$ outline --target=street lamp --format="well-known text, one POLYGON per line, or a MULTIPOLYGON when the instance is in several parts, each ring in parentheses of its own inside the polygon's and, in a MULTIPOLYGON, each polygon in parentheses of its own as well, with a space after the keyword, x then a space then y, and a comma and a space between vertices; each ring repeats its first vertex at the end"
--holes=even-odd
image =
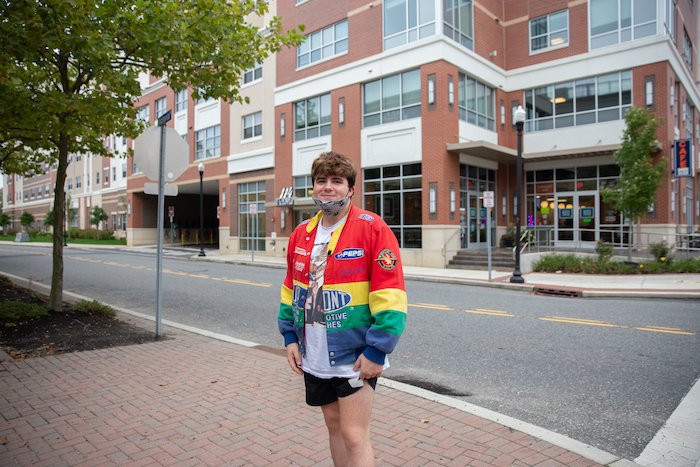
POLYGON ((198 256, 202 257, 206 255, 203 248, 203 182, 204 164, 200 161, 198 168, 200 179, 200 233, 199 237, 200 249, 198 256))
POLYGON ((526 116, 526 112, 520 104, 513 112, 513 121, 517 130, 517 183, 516 187, 517 205, 514 211, 516 224, 515 253, 515 264, 513 274, 510 279, 510 283, 523 283, 525 282, 520 269, 520 253, 521 221, 521 211, 523 207, 522 196, 522 136, 524 123, 526 116))

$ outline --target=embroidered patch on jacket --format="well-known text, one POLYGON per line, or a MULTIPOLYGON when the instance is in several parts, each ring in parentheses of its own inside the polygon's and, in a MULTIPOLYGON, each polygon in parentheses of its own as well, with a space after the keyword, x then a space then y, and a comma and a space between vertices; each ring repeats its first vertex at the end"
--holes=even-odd
POLYGON ((356 259, 364 257, 364 249, 360 248, 349 248, 345 249, 334 255, 335 259, 342 260, 347 260, 356 259))
POLYGON ((352 298, 350 293, 338 290, 323 290, 323 300, 324 310, 326 313, 335 311, 339 310, 343 308, 351 302, 352 298))
POLYGON ((305 264, 306 263, 298 261, 294 263, 295 270, 299 271, 303 271, 305 264))
POLYGON ((364 213, 363 213, 358 216, 359 220, 360 219, 366 220, 372 222, 370 221, 374 221, 374 217, 368 214, 364 213))
POLYGON ((396 266, 397 260, 397 256, 392 250, 388 249, 382 249, 376 259, 377 263, 378 261, 379 266, 388 271, 393 270, 396 266))
POLYGON ((296 253, 294 254, 299 254, 305 256, 307 255, 307 251, 306 250, 302 248, 297 246, 294 251, 296 253))

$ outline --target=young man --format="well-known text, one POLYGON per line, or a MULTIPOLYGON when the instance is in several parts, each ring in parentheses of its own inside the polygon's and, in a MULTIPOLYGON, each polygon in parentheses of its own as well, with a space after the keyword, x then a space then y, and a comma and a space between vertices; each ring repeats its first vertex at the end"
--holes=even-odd
POLYGON ((297 226, 290 238, 287 255, 287 273, 281 289, 281 304, 278 319, 279 328, 284 337, 288 361, 292 371, 305 377, 307 405, 321 406, 328 431, 332 458, 336 466, 374 466, 374 458, 370 437, 369 424, 377 379, 388 365, 386 355, 393 351, 404 328, 407 308, 407 300, 398 243, 394 234, 379 216, 351 205, 356 171, 350 159, 340 154, 329 152, 320 155, 312 164, 313 198, 320 211, 312 218, 297 226))

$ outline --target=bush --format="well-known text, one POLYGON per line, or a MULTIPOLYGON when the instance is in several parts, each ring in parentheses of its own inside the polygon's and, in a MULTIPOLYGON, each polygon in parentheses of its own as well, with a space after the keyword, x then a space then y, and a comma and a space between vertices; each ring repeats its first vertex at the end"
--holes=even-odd
POLYGON ((116 311, 109 306, 101 303, 95 300, 89 301, 84 300, 76 303, 75 309, 83 313, 87 313, 100 314, 112 317, 116 317, 116 311))
POLYGON ((69 239, 86 239, 109 240, 114 240, 114 233, 111 231, 102 231, 95 229, 80 229, 75 227, 71 227, 69 231, 69 239))
POLYGON ((675 260, 669 265, 668 270, 669 272, 680 273, 700 273, 700 258, 687 258, 685 259, 675 260))
POLYGON ((662 241, 650 244, 650 252, 658 262, 663 258, 669 258, 669 248, 665 241, 662 241))
POLYGON ((46 316, 49 312, 48 308, 44 305, 24 302, 22 301, 5 301, 0 303, 0 322, 5 326, 11 326, 15 323, 24 319, 32 319, 46 316))
POLYGON ((511 232, 507 232, 502 235, 500 239, 499 244, 501 248, 512 248, 515 244, 515 234, 511 232))
POLYGON ((596 243, 596 251, 599 256, 599 260, 606 261, 612 258, 613 252, 613 245, 609 242, 604 241, 599 239, 596 243))

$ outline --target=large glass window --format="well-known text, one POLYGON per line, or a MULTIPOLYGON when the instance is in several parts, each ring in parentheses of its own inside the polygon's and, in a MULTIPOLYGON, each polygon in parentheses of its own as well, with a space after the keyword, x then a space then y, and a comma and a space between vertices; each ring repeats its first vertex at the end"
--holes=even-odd
POLYGON ((472 0, 443 0, 443 17, 444 21, 443 26, 444 34, 455 41, 468 48, 473 50, 473 4, 472 0))
POLYGON ((330 94, 325 94, 301 101, 295 103, 295 141, 299 141, 331 134, 331 103, 330 94))
POLYGON ((294 189, 294 198, 311 198, 313 191, 313 181, 311 175, 306 175, 304 176, 300 176, 294 177, 293 183, 294 189))
POLYGON ((265 251, 265 208, 266 192, 265 181, 256 181, 258 182, 243 183, 238 185, 239 200, 238 205, 239 220, 238 224, 239 236, 240 250, 245 251, 265 251))
POLYGON ((220 134, 220 125, 215 125, 195 132, 195 143, 196 147, 195 154, 195 159, 203 159, 220 156, 220 150, 221 139, 220 134))
POLYGON ((396 236, 402 248, 422 248, 422 186, 421 163, 364 169, 364 204, 365 208, 380 215, 389 226, 396 236))
POLYGON ((384 0, 383 4, 384 32, 384 50, 388 49, 418 40, 435 34, 435 0, 384 0))
POLYGON ((414 70, 384 78, 364 84, 363 118, 364 126, 367 127, 397 121, 420 117, 420 70, 414 70))
POLYGON ((464 121, 491 130, 495 130, 495 120, 494 116, 495 108, 495 94, 494 89, 483 83, 463 74, 460 74, 458 86, 459 102, 459 118, 464 121))
POLYGON ((622 119, 631 105, 631 97, 632 79, 630 70, 573 81, 549 85, 525 91, 524 97, 527 114, 526 131, 542 131, 551 129, 590 124, 622 119))
POLYGON ((297 49, 297 67, 302 67, 328 58, 342 53, 348 51, 348 23, 346 19, 335 24, 318 31, 309 34, 305 40, 301 43, 297 49))
POLYGON ((693 59, 692 61, 693 49, 692 42, 686 30, 684 30, 683 40, 682 57, 685 62, 692 71, 692 67, 693 59))
MULTIPOLYGON (((149 123, 149 117, 150 119, 149 112, 149 105, 145 105, 143 106, 138 108, 136 117, 137 121, 142 122, 149 123)), ((80 160, 78 159, 76 158, 76 160, 80 160)))
POLYGON ((568 10, 565 10, 530 20, 530 52, 568 45, 569 41, 568 22, 568 10))
POLYGON ((595 49, 642 38, 656 34, 657 11, 656 0, 590 0, 590 27, 591 49, 595 49))
POLYGON ((243 132, 242 136, 243 140, 254 138, 262 136, 262 112, 256 112, 256 113, 248 115, 242 117, 243 125, 243 132))

